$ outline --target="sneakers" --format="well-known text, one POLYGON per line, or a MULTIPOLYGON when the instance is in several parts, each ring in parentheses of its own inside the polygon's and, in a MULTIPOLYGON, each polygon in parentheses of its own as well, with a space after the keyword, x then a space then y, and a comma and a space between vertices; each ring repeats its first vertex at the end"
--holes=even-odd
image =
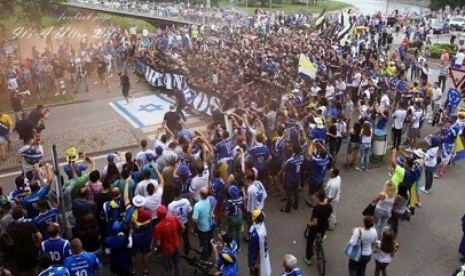
POLYGON ((313 265, 312 264, 312 260, 310 259, 308 259, 304 258, 304 262, 309 266, 313 265))
POLYGON ((424 186, 420 188, 420 191, 426 194, 429 194, 431 192, 428 190, 426 190, 424 186))

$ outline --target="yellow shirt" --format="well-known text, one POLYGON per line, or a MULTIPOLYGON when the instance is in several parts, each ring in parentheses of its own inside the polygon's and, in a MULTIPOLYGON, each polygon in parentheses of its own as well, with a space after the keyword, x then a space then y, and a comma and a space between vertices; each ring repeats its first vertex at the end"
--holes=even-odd
POLYGON ((2 123, 9 127, 11 129, 12 129, 14 125, 13 126, 13 122, 11 118, 8 114, 4 114, 0 115, 0 123, 2 123))

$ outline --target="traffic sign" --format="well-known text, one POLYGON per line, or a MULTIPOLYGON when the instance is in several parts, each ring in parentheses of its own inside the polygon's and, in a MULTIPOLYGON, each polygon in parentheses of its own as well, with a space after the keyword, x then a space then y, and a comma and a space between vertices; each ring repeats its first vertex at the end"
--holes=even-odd
POLYGON ((459 89, 461 86, 465 81, 465 70, 464 70, 460 68, 449 67, 449 73, 452 79, 455 88, 459 89))

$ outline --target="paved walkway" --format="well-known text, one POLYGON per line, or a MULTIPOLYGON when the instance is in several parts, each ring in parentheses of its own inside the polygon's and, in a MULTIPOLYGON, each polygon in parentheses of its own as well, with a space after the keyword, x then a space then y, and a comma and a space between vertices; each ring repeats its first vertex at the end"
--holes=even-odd
MULTIPOLYGON (((66 149, 71 146, 77 147, 80 152, 85 152, 95 154, 102 152, 110 152, 117 149, 136 146, 139 143, 134 131, 117 119, 112 121, 92 123, 78 127, 61 131, 55 131, 51 133, 47 132, 47 129, 44 130, 41 141, 45 151, 45 156, 42 160, 47 161, 51 160, 51 146, 56 143, 57 146, 58 159, 64 158, 66 149)), ((17 169, 21 162, 20 158, 16 152, 16 149, 22 146, 22 140, 18 140, 17 134, 14 134, 12 138, 14 142, 11 149, 7 154, 7 160, 0 162, 0 171, 7 171, 17 169)))

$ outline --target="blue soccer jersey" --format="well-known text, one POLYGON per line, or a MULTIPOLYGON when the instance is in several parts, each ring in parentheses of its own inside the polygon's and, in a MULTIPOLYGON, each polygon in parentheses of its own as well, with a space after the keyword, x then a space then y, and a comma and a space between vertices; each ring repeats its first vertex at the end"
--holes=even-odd
POLYGON ((253 165, 259 172, 264 170, 266 169, 268 160, 270 156, 270 152, 267 146, 262 144, 257 144, 257 145, 251 148, 249 152, 250 152, 251 157, 253 165))
POLYGON ((285 170, 284 173, 284 177, 285 181, 295 181, 300 179, 301 167, 304 160, 304 159, 303 155, 298 154, 300 155, 293 154, 289 159, 287 159, 284 165, 285 170))
POLYGON ((48 239, 42 242, 41 245, 41 249, 44 253, 48 253, 51 259, 51 265, 54 266, 62 266, 65 259, 71 255, 70 245, 69 241, 61 238, 55 239, 51 238, 53 239, 48 239))
POLYGON ((67 257, 64 262, 64 267, 67 268, 72 276, 94 276, 98 273, 95 272, 103 266, 100 261, 94 253, 88 252, 81 252, 81 253, 67 257))
POLYGON ((309 175, 311 179, 316 180, 323 181, 325 177, 326 172, 329 168, 330 164, 330 159, 329 155, 324 156, 326 157, 316 156, 312 156, 308 163, 309 169, 309 175))
POLYGON ((215 151, 217 156, 217 160, 232 158, 232 140, 230 139, 224 139, 216 144, 215 147, 215 151))
POLYGON ((34 218, 34 223, 41 233, 44 238, 48 238, 47 229, 48 225, 53 222, 56 222, 56 218, 59 212, 57 208, 53 208, 44 213, 40 214, 34 218))
POLYGON ((50 189, 50 185, 46 185, 42 186, 37 192, 31 194, 24 197, 23 202, 25 208, 28 213, 27 216, 28 218, 32 218, 36 217, 39 213, 39 208, 38 210, 37 202, 42 199, 48 194, 50 189))
POLYGON ((61 267, 56 267, 50 266, 50 267, 41 272, 38 276, 70 276, 69 270, 65 268, 60 266, 61 267))

